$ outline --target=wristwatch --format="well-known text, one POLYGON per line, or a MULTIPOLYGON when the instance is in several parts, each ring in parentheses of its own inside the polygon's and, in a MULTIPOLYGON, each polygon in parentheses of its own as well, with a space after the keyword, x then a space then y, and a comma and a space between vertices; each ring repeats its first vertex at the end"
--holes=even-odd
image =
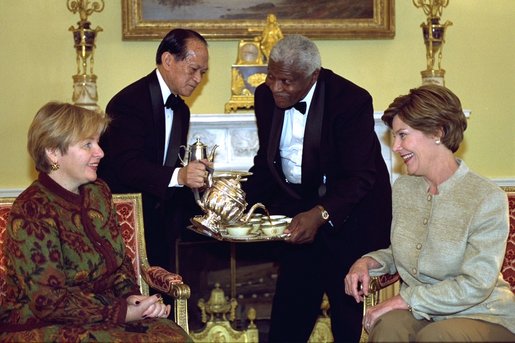
POLYGON ((324 221, 328 221, 330 216, 329 217, 329 213, 327 211, 323 206, 319 205, 316 206, 320 209, 321 213, 321 217, 324 221))

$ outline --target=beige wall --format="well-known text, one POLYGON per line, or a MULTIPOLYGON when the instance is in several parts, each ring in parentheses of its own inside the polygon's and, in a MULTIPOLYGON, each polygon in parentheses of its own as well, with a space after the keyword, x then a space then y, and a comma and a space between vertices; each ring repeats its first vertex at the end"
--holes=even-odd
MULTIPOLYGON (((447 71, 446 85, 459 95, 465 108, 472 110, 464 144, 460 152, 471 168, 487 177, 497 179, 515 179, 515 38, 513 24, 514 0, 451 0, 441 19, 455 23, 448 30, 442 65, 447 71)), ((71 101, 72 89, 72 75, 76 73, 75 55, 71 34, 67 29, 78 21, 78 16, 66 10, 66 0, 0 0, 0 144, 3 153, 0 162, 0 189, 25 188, 34 177, 33 166, 26 152, 26 132, 32 118, 39 107, 49 100, 71 101)), ((373 96, 376 110, 384 110, 393 98, 420 84, 420 70, 425 69, 425 53, 419 25, 426 19, 422 10, 415 8, 410 0, 396 0, 396 37, 390 40, 373 40, 317 41, 324 66, 332 69, 368 89, 373 96)), ((105 30, 98 35, 95 65, 95 73, 98 77, 99 105, 103 108, 118 90, 152 70, 157 41, 121 41, 121 0, 105 0, 106 4, 103 13, 95 13, 90 19, 94 27, 100 26, 105 30)), ((210 41, 210 70, 205 84, 188 100, 193 113, 222 113, 225 102, 230 98, 230 67, 236 57, 237 41, 210 41)))

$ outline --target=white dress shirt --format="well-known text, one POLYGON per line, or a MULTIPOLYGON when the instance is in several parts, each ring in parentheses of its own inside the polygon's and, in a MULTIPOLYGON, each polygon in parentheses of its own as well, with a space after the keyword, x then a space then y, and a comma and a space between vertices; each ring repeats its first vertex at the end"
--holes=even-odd
MULTIPOLYGON (((165 116, 165 136, 164 147, 163 166, 166 159, 167 154, 170 135, 172 131, 173 115, 173 110, 170 108, 163 107, 165 116)), ((158 69, 156 69, 156 72, 162 95, 164 104, 167 100, 171 93, 171 92, 158 69)), ((178 174, 179 168, 176 168, 174 171, 169 184, 168 187, 181 187, 183 186, 178 184, 178 174)))
POLYGON ((310 106, 316 85, 316 82, 311 88, 307 95, 301 100, 306 102, 306 114, 303 114, 293 107, 285 111, 283 126, 279 148, 281 157, 282 169, 287 181, 294 184, 300 184, 302 176, 302 160, 304 133, 310 106))

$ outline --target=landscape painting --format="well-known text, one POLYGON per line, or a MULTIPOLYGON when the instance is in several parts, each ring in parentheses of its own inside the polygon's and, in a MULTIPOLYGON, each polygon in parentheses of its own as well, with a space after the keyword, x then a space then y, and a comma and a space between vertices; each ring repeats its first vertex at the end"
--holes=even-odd
POLYGON ((253 37, 263 29, 268 14, 274 14, 284 34, 293 33, 300 33, 312 38, 344 39, 393 38, 395 32, 394 19, 394 0, 245 0, 122 0, 124 39, 159 39, 174 27, 186 27, 197 30, 209 39, 240 39, 253 37))

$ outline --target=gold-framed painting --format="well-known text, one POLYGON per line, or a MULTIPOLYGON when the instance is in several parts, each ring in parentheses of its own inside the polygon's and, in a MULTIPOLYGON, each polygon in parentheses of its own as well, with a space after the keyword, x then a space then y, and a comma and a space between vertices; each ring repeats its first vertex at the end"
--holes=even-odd
POLYGON ((295 33, 302 34, 313 39, 384 39, 393 38, 395 34, 395 0, 242 0, 238 1, 232 0, 122 0, 122 31, 124 40, 161 40, 172 28, 181 27, 196 30, 207 39, 220 40, 245 39, 254 37, 263 30, 268 14, 275 14, 282 31, 285 35, 295 33))

